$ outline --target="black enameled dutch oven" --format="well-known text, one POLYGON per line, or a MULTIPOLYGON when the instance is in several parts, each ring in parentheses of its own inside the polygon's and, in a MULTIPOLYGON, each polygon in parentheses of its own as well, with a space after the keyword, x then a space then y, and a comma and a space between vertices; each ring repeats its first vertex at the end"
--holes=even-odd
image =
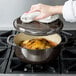
POLYGON ((63 46, 67 41, 67 39, 65 35, 64 38, 65 39, 63 43, 62 40, 63 42, 62 37, 59 33, 61 30, 63 26, 63 24, 61 20, 59 19, 58 19, 55 21, 51 23, 47 23, 47 24, 36 22, 32 22, 28 24, 22 23, 20 20, 20 18, 17 18, 14 22, 14 27, 18 30, 16 31, 20 31, 23 32, 16 35, 10 35, 7 40, 7 42, 11 45, 15 46, 15 53, 17 57, 18 57, 23 61, 27 63, 36 64, 46 63, 47 62, 51 60, 52 61, 57 58, 57 57, 60 53, 61 50, 63 46), (20 46, 19 45, 21 41, 34 39, 37 38, 44 38, 57 44, 55 47, 46 49, 38 50, 33 50, 25 48, 23 48, 20 46), (13 42, 14 43, 10 42, 10 40, 13 36, 13 42))

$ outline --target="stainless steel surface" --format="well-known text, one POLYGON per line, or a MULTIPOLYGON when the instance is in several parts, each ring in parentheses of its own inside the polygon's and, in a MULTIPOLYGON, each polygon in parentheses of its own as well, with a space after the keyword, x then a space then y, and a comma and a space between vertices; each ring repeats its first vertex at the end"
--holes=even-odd
MULTIPOLYGON (((31 53, 30 52, 29 50, 21 49, 23 51, 21 51, 25 58, 29 60, 35 62, 33 61, 38 62, 43 61, 47 59, 50 55, 53 49, 52 49, 49 51, 48 49, 43 51, 38 51, 38 53, 41 53, 39 55, 31 53), (28 51, 29 51, 29 52, 28 53, 28 51)), ((37 51, 36 52, 37 54, 37 51)))

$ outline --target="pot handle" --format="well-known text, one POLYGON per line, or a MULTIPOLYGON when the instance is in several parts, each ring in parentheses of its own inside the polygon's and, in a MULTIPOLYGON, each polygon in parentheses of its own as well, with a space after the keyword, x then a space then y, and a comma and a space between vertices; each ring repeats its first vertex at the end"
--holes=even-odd
POLYGON ((17 45, 13 43, 15 42, 10 42, 10 39, 14 37, 16 35, 10 35, 9 37, 8 35, 7 42, 8 44, 14 46, 15 46, 17 45))
POLYGON ((60 45, 65 45, 68 41, 67 37, 68 36, 64 35, 65 41, 60 43, 62 44, 60 45))
POLYGON ((72 34, 62 30, 61 32, 63 33, 62 36, 64 34, 65 41, 61 43, 63 45, 67 43, 68 42, 68 38, 66 37, 72 37, 73 35, 72 34))
POLYGON ((65 35, 69 36, 70 38, 72 35, 72 34, 62 30, 61 32, 65 35))

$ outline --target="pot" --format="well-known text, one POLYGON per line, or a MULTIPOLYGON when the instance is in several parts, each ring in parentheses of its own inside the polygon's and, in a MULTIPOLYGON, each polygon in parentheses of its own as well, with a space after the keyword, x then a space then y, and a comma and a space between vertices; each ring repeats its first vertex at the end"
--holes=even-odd
POLYGON ((41 63, 39 64, 44 63, 45 63, 51 60, 52 61, 57 58, 57 57, 60 53, 61 50, 63 46, 67 41, 66 35, 65 37, 64 35, 65 39, 65 40, 66 41, 62 42, 62 37, 57 33, 51 35, 43 36, 37 36, 27 35, 24 33, 20 33, 16 35, 11 35, 7 38, 7 42, 11 45, 15 46, 15 53, 17 57, 18 57, 23 61, 27 63, 32 63, 37 64, 41 63), (21 41, 33 39, 35 38, 44 38, 57 44, 57 46, 51 48, 39 50, 33 50, 25 48, 23 48, 20 46, 18 45, 22 42, 21 41), (10 42, 10 40, 13 36, 14 38, 13 37, 13 42, 14 43, 10 42))

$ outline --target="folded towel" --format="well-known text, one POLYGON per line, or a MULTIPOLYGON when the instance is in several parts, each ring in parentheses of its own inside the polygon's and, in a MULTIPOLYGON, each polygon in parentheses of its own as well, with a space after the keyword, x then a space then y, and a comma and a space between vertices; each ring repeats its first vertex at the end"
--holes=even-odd
MULTIPOLYGON (((38 16, 40 13, 41 12, 34 12, 32 13, 25 13, 20 17, 21 21, 25 23, 29 23, 35 20, 33 19, 38 16)), ((50 16, 43 19, 37 20, 39 22, 46 23, 50 23, 58 19, 59 17, 59 15, 53 15, 55 16, 50 16)))

